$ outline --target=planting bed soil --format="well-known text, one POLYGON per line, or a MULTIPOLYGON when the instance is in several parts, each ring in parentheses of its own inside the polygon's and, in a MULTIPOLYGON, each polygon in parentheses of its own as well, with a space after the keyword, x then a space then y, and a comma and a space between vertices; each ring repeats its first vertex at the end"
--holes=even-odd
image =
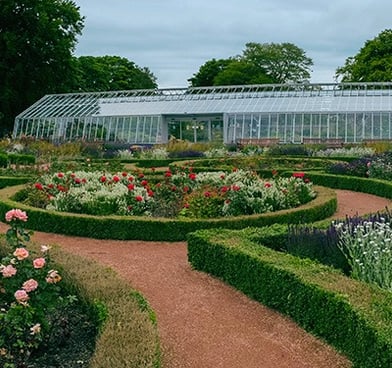
MULTIPOLYGON (((270 309, 252 300, 220 281, 208 275, 192 270, 187 261, 187 250, 185 242, 153 242, 100 240, 65 236, 47 233, 36 232, 32 239, 47 244, 57 243, 70 252, 94 259, 113 268, 136 289, 143 293, 157 314, 158 324, 163 354, 163 368, 257 368, 341 368, 351 367, 351 363, 322 342, 304 331, 289 319, 270 309)), ((343 218, 347 215, 364 214, 381 210, 392 205, 390 200, 366 194, 337 190, 338 210, 334 217, 343 218)), ((3 233, 8 227, 4 224, 0 224, 0 229, 3 233)))

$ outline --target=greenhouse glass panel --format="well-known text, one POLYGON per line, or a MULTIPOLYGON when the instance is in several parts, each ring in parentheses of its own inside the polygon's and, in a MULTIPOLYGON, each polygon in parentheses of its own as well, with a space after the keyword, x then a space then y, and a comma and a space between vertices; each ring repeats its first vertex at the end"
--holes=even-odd
POLYGON ((380 113, 374 113, 371 115, 372 123, 372 135, 373 139, 381 139, 382 133, 381 122, 381 118, 380 113))
POLYGON ((340 138, 343 139, 344 142, 347 142, 347 126, 348 128, 347 121, 347 114, 338 114, 336 115, 336 119, 337 129, 336 138, 340 138))
POLYGON ((311 114, 303 114, 302 136, 302 140, 304 138, 311 138, 311 114))
POLYGON ((390 114, 388 113, 382 113, 381 116, 381 138, 384 139, 391 139, 391 135, 390 114))

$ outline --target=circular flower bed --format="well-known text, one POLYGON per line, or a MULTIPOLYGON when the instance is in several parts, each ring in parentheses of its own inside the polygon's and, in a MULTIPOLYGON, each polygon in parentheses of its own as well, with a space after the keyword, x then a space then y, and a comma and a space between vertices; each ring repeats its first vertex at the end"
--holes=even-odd
POLYGON ((144 174, 123 172, 113 174, 98 172, 89 172, 79 171, 46 175, 26 191, 24 203, 49 210, 97 215, 125 215, 180 218, 215 218, 225 216, 233 216, 257 214, 292 208, 308 202, 316 196, 311 183, 301 173, 289 178, 276 177, 268 180, 263 180, 253 172, 242 170, 236 170, 232 172, 209 172, 195 173, 188 169, 175 172, 167 171, 164 175, 164 179, 158 182, 147 180, 144 174))

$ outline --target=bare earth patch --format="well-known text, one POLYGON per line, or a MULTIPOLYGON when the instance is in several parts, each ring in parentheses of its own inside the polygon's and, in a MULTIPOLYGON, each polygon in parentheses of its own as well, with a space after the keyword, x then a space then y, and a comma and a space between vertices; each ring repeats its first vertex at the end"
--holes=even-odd
MULTIPOLYGON (((289 319, 248 298, 239 292, 211 276, 192 270, 187 261, 187 250, 185 242, 153 242, 100 240, 36 232, 32 239, 47 244, 56 243, 73 253, 94 259, 113 268, 135 288, 143 293, 157 314, 161 341, 164 353, 163 368, 317 368, 342 368, 351 367, 351 363, 322 342, 304 331, 289 319)), ((363 214, 380 210, 391 206, 391 201, 371 195, 338 190, 338 210, 335 217, 343 218, 347 215, 363 214)), ((1 223, 0 228, 2 233, 7 227, 1 223)))

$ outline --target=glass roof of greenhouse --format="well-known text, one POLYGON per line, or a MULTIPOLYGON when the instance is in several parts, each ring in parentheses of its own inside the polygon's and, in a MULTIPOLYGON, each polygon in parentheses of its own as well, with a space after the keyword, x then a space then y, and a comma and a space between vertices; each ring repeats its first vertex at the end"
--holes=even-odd
POLYGON ((46 95, 18 116, 17 119, 60 117, 116 116, 149 115, 174 115, 197 114, 226 113, 289 113, 303 112, 307 113, 333 112, 392 111, 392 83, 353 83, 351 84, 300 84, 232 86, 189 88, 137 90, 108 92, 46 95))

